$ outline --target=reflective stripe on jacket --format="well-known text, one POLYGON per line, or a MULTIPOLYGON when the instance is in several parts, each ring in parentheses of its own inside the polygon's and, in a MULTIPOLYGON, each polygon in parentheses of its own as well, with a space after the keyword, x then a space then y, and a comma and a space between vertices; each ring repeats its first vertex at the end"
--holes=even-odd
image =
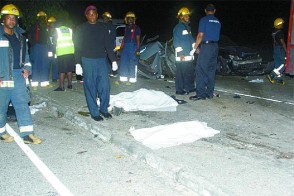
POLYGON ((74 46, 72 38, 72 29, 69 28, 64 26, 59 27, 61 28, 56 28, 57 34, 56 54, 58 56, 60 56, 68 54, 74 54, 74 46))
MULTIPOLYGON (((13 66, 13 58, 14 60, 13 54, 13 50, 8 40, 5 36, 3 25, 0 25, 0 80, 4 81, 13 80, 12 74, 13 66)), ((24 33, 24 30, 18 27, 14 27, 14 34, 15 32, 17 38, 19 39, 21 44, 20 59, 20 67, 27 70, 31 73, 31 64, 29 58, 28 49, 27 44, 25 38, 21 33, 24 33)))

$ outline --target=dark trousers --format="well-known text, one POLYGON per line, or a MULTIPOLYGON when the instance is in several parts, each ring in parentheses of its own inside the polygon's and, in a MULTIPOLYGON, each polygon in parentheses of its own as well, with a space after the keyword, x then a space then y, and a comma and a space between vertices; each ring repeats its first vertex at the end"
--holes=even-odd
POLYGON ((36 43, 32 48, 32 56, 31 54, 33 64, 32 65, 32 81, 35 82, 42 82, 49 81, 49 76, 50 70, 48 53, 48 49, 47 45, 43 45, 36 43))
POLYGON ((188 61, 184 62, 182 61, 180 62, 176 62, 176 82, 175 80, 176 88, 176 92, 177 92, 181 93, 185 91, 188 92, 192 91, 195 89, 194 70, 194 62, 192 61, 188 61))
POLYGON ((216 43, 210 43, 206 44, 202 44, 201 47, 200 52, 198 56, 196 68, 196 94, 200 97, 206 98, 207 97, 212 97, 213 95, 215 84, 215 74, 217 65, 218 49, 218 44, 216 43))
POLYGON ((100 116, 100 112, 108 113, 108 107, 110 99, 110 88, 109 75, 108 77, 109 69, 106 60, 108 59, 104 58, 92 59, 83 57, 82 60, 83 75, 84 83, 83 83, 86 100, 89 111, 92 117, 100 116), (99 96, 100 102, 100 111, 99 110, 97 103, 97 99, 99 96))

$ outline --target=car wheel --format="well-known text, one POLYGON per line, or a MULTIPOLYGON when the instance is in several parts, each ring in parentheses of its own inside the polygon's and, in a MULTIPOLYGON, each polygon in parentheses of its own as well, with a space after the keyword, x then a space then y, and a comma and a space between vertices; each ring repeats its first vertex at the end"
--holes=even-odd
POLYGON ((229 75, 230 73, 231 72, 227 62, 223 57, 219 56, 218 58, 217 65, 217 73, 221 75, 229 75))

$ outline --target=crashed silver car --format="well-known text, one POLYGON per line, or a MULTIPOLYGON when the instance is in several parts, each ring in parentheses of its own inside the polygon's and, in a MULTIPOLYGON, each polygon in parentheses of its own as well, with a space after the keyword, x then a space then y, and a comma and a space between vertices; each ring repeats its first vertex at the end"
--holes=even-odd
MULTIPOLYGON (((217 70, 217 74, 224 75, 260 75, 268 73, 269 67, 268 63, 263 63, 261 57, 258 52, 250 48, 246 47, 239 46, 235 43, 225 36, 221 36, 219 44, 219 50, 217 70)), ((138 74, 145 77, 152 79, 167 77, 171 78, 175 77, 175 71, 176 71, 174 50, 173 43, 172 39, 164 43, 157 41, 158 36, 147 40, 141 45, 140 52, 141 53, 138 65, 138 74)), ((195 59, 197 59, 197 55, 195 55, 195 59)))

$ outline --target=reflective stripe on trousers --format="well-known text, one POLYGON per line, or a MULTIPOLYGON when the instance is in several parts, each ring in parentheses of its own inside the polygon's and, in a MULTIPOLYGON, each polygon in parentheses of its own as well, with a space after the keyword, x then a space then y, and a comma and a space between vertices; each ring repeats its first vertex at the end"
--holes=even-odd
POLYGON ((29 106, 28 107, 29 100, 30 102, 29 90, 27 89, 25 80, 21 74, 22 74, 22 69, 16 69, 18 70, 13 70, 13 75, 15 86, 14 88, 0 88, 0 135, 4 134, 5 132, 5 127, 4 129, 7 119, 7 108, 10 101, 10 99, 12 103, 15 110, 19 127, 20 131, 20 136, 23 137, 31 133, 33 133, 33 126, 32 119, 29 106))

